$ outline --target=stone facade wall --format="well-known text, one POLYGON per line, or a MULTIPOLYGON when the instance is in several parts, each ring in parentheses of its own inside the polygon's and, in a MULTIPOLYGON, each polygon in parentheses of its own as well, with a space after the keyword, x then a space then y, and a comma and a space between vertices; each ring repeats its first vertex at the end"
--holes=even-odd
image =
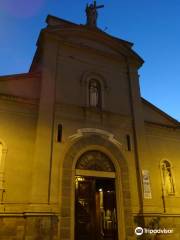
POLYGON ((58 238, 58 223, 59 221, 57 216, 31 216, 25 217, 19 216, 13 217, 15 216, 2 216, 4 217, 0 217, 0 239, 5 240, 57 240, 58 238))

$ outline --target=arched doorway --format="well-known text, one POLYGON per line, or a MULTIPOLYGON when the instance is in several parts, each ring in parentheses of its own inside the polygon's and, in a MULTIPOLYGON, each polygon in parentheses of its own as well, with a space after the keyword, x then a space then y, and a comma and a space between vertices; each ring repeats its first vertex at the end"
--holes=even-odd
MULTIPOLYGON (((70 141, 69 145, 64 153, 64 157, 62 169, 61 186, 61 190, 60 194, 61 200, 61 210, 60 233, 60 239, 65 240, 69 239, 71 240, 75 240, 75 194, 75 182, 76 176, 91 177, 104 178, 108 179, 112 178, 115 183, 116 202, 118 225, 118 240, 123 239, 135 239, 134 232, 131 199, 128 164, 122 152, 121 145, 118 145, 118 141, 111 136, 99 133, 88 133, 84 132, 77 136, 75 135, 70 141), (94 150, 92 151, 96 150, 103 153, 107 156, 111 163, 115 169, 115 171, 107 171, 104 176, 104 171, 98 171, 96 166, 96 170, 85 169, 77 168, 78 161, 85 152, 94 150)), ((89 164, 84 164, 87 166, 89 164)), ((97 161, 98 163, 100 159, 97 161)))
POLYGON ((107 155, 100 151, 96 150, 87 151, 81 155, 76 164, 75 187, 75 240, 114 240, 118 239, 117 222, 116 198, 115 179, 115 169, 111 161, 107 155))

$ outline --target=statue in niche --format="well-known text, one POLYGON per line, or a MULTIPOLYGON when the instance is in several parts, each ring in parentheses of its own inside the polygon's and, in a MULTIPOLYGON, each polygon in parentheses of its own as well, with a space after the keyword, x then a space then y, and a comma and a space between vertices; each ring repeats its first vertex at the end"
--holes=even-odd
POLYGON ((89 84, 89 100, 90 106, 95 107, 101 106, 100 105, 100 88, 99 83, 95 80, 91 80, 89 84))
POLYGON ((168 161, 164 161, 162 167, 163 178, 165 191, 170 195, 175 193, 174 184, 171 170, 171 166, 169 162, 168 161))
POLYGON ((85 23, 89 26, 93 27, 97 27, 97 20, 98 14, 97 9, 100 8, 104 7, 104 5, 97 6, 96 3, 96 1, 94 1, 94 4, 93 4, 88 5, 87 3, 86 9, 87 23, 85 23))

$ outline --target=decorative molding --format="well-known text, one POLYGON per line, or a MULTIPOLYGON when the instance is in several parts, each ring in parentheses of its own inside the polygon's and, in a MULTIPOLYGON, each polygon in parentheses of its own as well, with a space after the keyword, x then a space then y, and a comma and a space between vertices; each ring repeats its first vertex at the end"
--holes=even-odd
POLYGON ((41 76, 41 72, 27 72, 29 73, 24 73, 16 74, 8 75, 0 76, 0 81, 13 80, 25 79, 30 78, 34 78, 39 77, 41 76))
POLYGON ((34 105, 37 105, 39 101, 39 99, 30 99, 22 97, 16 96, 5 94, 0 93, 0 99, 5 100, 13 101, 15 102, 26 103, 34 105))
POLYGON ((108 139, 109 141, 113 143, 117 146, 122 149, 123 145, 122 143, 121 143, 117 140, 115 138, 113 134, 101 129, 89 128, 81 128, 83 129, 79 129, 78 128, 77 133, 73 134, 74 135, 69 136, 69 139, 73 141, 73 140, 78 139, 88 134, 94 134, 101 135, 108 139))
POLYGON ((86 84, 90 81, 89 80, 93 78, 94 79, 98 79, 96 80, 100 81, 101 84, 104 89, 107 89, 108 88, 107 83, 105 77, 101 74, 95 71, 95 70, 93 71, 88 71, 84 72, 80 80, 80 83, 84 85, 88 85, 86 84))
POLYGON ((163 128, 167 128, 175 130, 173 129, 180 129, 180 124, 178 125, 173 125, 175 126, 168 124, 170 125, 166 124, 155 122, 145 120, 145 122, 144 120, 145 124, 152 126, 163 128))

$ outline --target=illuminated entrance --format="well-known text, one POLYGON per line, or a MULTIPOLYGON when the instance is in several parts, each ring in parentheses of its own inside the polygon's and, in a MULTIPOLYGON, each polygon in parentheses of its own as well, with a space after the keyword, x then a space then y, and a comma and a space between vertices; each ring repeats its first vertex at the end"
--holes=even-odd
POLYGON ((116 207, 115 184, 114 179, 96 178, 76 176, 76 197, 75 214, 76 218, 75 225, 76 236, 76 240, 98 240, 102 239, 111 240, 117 240, 117 222, 116 207))
POLYGON ((108 157, 104 153, 97 151, 88 151, 80 157, 78 161, 76 166, 75 189, 75 240, 118 240, 117 225, 116 197, 115 184, 115 172, 114 167, 112 163, 108 157))

